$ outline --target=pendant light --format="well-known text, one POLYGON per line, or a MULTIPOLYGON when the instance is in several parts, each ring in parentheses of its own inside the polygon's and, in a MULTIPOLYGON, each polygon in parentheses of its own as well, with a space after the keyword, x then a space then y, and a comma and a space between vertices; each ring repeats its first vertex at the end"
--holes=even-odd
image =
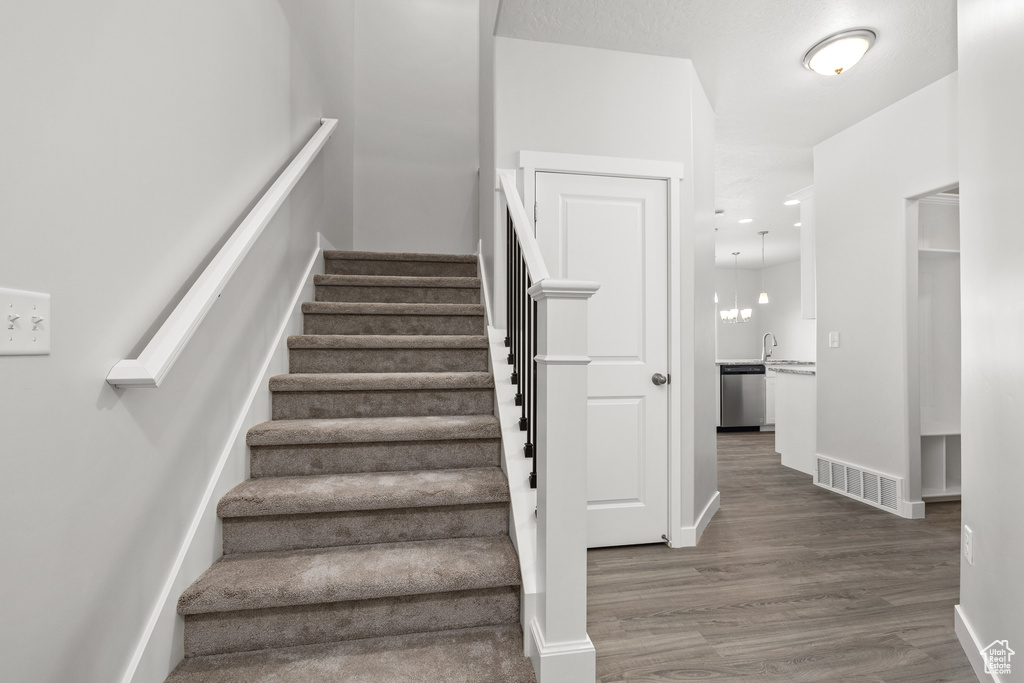
POLYGON ((752 314, 752 309, 738 309, 738 256, 741 252, 733 252, 734 260, 734 307, 729 310, 721 310, 720 314, 723 322, 732 324, 739 323, 743 323, 748 322, 752 314))
POLYGON ((769 298, 765 289, 764 280, 765 256, 765 236, 769 231, 761 231, 758 233, 762 238, 762 267, 761 271, 762 275, 762 286, 758 301, 759 304, 769 304, 769 298))

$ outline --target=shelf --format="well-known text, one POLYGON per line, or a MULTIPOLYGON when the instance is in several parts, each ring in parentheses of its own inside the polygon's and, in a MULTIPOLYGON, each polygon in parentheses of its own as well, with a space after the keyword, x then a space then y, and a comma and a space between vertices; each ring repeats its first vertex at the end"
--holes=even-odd
POLYGON ((924 254, 948 254, 959 255, 961 250, 957 249, 932 248, 922 247, 918 249, 919 253, 924 254))
POLYGON ((943 489, 931 488, 922 488, 921 500, 936 502, 947 500, 956 500, 961 498, 961 486, 959 481, 951 482, 943 489))
POLYGON ((961 435, 961 427, 959 423, 949 422, 922 422, 920 432, 920 436, 940 436, 961 435))

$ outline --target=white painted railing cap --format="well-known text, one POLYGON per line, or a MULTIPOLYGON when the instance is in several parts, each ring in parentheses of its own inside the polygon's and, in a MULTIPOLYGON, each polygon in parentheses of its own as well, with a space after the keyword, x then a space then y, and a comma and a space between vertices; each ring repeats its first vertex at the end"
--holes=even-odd
POLYGON ((528 293, 535 301, 547 298, 556 299, 589 299, 599 290, 600 286, 597 282, 576 280, 552 279, 548 278, 537 283, 528 289, 528 293))

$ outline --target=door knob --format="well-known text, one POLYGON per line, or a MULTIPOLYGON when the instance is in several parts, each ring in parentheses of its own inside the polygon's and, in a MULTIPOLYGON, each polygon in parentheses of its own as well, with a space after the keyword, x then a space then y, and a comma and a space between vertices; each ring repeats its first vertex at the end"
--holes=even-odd
POLYGON ((660 386, 665 384, 668 382, 668 378, 664 375, 660 373, 656 373, 651 377, 653 385, 660 386))

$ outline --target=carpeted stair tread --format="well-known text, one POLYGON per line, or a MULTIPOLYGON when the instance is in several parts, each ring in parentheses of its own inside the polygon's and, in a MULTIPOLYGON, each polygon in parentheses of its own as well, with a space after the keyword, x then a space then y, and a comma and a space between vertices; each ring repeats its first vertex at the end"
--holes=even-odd
POLYGON ((384 315, 407 316, 415 315, 426 316, 484 316, 484 308, 482 304, 401 303, 362 303, 340 302, 307 302, 302 304, 302 310, 303 314, 324 315, 384 315))
POLYGON ((271 392, 322 392, 357 391, 393 391, 487 389, 494 387, 493 374, 485 372, 447 372, 425 373, 421 372, 405 373, 389 372, 391 373, 297 373, 272 376, 269 383, 271 392))
POLYGON ((166 683, 360 683, 536 683, 530 660, 523 655, 522 634, 518 623, 430 633, 420 633, 315 645, 189 658, 175 669, 166 683))
POLYGON ((486 336, 466 335, 295 335, 287 338, 288 349, 484 349, 488 348, 488 340, 486 336))
POLYGON ((496 439, 501 437, 499 420, 492 415, 458 416, 377 417, 369 418, 347 418, 269 421, 254 426, 247 432, 247 446, 279 446, 303 444, 369 443, 378 442, 470 440, 475 439, 496 439))
POLYGON ((239 517, 418 508, 507 502, 509 498, 507 480, 499 467, 483 468, 286 477, 273 477, 247 480, 230 490, 218 503, 219 517, 239 517))
POLYGON ((464 255, 458 254, 410 253, 393 253, 333 250, 324 250, 324 260, 398 261, 434 262, 453 263, 476 263, 478 259, 477 255, 469 254, 464 255))
POLYGON ((480 278, 466 277, 410 276, 382 276, 360 275, 324 274, 316 274, 313 279, 316 286, 376 287, 435 288, 480 288, 481 284, 480 278))
POLYGON ((520 585, 518 559, 508 537, 486 537, 338 547, 324 549, 235 554, 223 556, 198 578, 182 595, 178 602, 178 613, 183 615, 317 604, 520 585))

